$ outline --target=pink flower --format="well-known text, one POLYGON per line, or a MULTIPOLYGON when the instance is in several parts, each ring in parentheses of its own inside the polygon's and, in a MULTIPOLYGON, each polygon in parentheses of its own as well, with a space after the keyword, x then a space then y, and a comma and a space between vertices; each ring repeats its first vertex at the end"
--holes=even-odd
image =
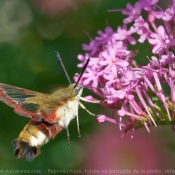
POLYGON ((144 10, 148 11, 152 10, 153 5, 157 4, 159 0, 140 0, 140 2, 141 2, 144 9, 144 10))
POLYGON ((167 8, 165 12, 164 13, 163 17, 161 18, 165 21, 167 21, 174 20, 175 14, 175 6, 170 6, 172 7, 167 8))
POLYGON ((105 30, 103 33, 100 29, 97 33, 100 35, 98 36, 94 39, 91 39, 90 43, 88 44, 83 44, 83 49, 90 52, 89 55, 90 56, 94 56, 100 52, 101 50, 101 46, 107 42, 108 42, 109 39, 113 33, 114 33, 112 28, 108 26, 105 29, 105 30))
POLYGON ((113 38, 115 38, 115 39, 120 41, 121 39, 121 41, 124 40, 128 42, 133 45, 137 44, 136 43, 136 42, 135 38, 131 36, 132 32, 131 30, 127 30, 125 25, 122 29, 120 26, 117 28, 117 30, 115 34, 113 34, 113 38))
POLYGON ((122 14, 127 15, 128 17, 124 19, 123 23, 126 24, 132 22, 139 17, 139 16, 141 12, 143 7, 141 2, 140 4, 139 0, 138 2, 135 3, 133 7, 132 5, 128 3, 126 7, 126 9, 121 10, 122 14))
POLYGON ((82 67, 86 61, 88 55, 90 58, 90 62, 80 82, 81 85, 87 87, 102 99, 100 104, 113 110, 114 115, 110 117, 105 115, 98 115, 97 120, 99 122, 103 122, 107 121, 119 125, 119 128, 124 130, 124 134, 128 130, 132 130, 137 128, 144 127, 149 131, 149 126, 153 125, 156 127, 161 124, 165 125, 174 123, 175 111, 175 54, 172 52, 175 48, 175 39, 174 29, 171 24, 174 24, 174 14, 175 0, 163 11, 161 7, 157 4, 159 0, 139 0, 133 5, 127 4, 126 9, 113 10, 128 16, 124 20, 122 25, 118 26, 116 30, 111 29, 108 25, 104 32, 100 31, 98 32, 99 36, 95 37, 95 39, 91 39, 90 44, 84 45, 85 56, 79 54, 78 58, 82 63, 78 64, 82 67), (148 63, 144 65, 137 65, 135 58, 137 52, 129 47, 136 44, 137 40, 141 44, 146 42, 150 45, 147 49, 152 48, 151 57, 147 59, 147 55, 138 59, 144 59, 148 60, 148 63), (170 88, 169 93, 165 93, 164 84, 170 88), (143 11, 147 13, 147 21, 143 18, 142 13, 143 11), (161 19, 163 25, 157 26, 157 20, 161 19), (130 23, 130 28, 128 29, 127 23, 130 23))
POLYGON ((163 26, 159 26, 157 29, 157 32, 156 33, 152 33, 150 34, 150 38, 148 40, 150 44, 154 46, 153 51, 153 53, 158 53, 162 52, 161 53, 167 49, 168 49, 168 45, 169 41, 168 35, 167 35, 163 26))
POLYGON ((142 43, 149 37, 149 36, 151 32, 149 28, 149 24, 146 22, 144 20, 140 15, 135 21, 134 25, 131 27, 131 31, 132 29, 134 34, 134 32, 136 33, 141 37, 137 40, 142 43))
POLYGON ((106 41, 108 41, 110 36, 114 33, 113 29, 109 26, 108 25, 105 29, 105 32, 104 32, 100 30, 97 32, 99 36, 98 35, 95 39, 99 42, 98 43, 104 44, 108 42, 106 41))

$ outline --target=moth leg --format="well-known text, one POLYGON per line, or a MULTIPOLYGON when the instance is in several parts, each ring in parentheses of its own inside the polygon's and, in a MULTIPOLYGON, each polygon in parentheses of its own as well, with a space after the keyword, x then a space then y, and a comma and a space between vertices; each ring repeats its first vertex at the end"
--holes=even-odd
POLYGON ((92 113, 88 110, 86 108, 80 101, 79 103, 80 107, 88 112, 90 115, 95 116, 96 116, 96 115, 92 113))
POLYGON ((77 122, 77 128, 79 137, 81 137, 81 135, 79 125, 79 121, 78 112, 76 116, 77 122))
POLYGON ((68 148, 70 148, 70 136, 68 128, 66 129, 67 133, 67 138, 68 144, 68 148))
POLYGON ((81 97, 80 98, 81 100, 86 102, 95 103, 100 103, 102 101, 98 100, 94 101, 95 100, 89 100, 85 98, 81 97))

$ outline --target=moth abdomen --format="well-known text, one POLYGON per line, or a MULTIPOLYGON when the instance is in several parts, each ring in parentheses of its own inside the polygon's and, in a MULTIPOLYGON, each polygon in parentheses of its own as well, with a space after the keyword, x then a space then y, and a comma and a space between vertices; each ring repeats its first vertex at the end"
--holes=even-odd
POLYGON ((40 154, 40 147, 41 146, 46 143, 51 139, 52 139, 62 130, 62 126, 58 123, 54 124, 50 124, 44 121, 38 121, 31 119, 30 121, 24 128, 21 132, 18 138, 13 141, 12 144, 12 145, 14 149, 14 155, 18 158, 25 159, 23 160, 31 161, 40 154))
POLYGON ((40 151, 40 150, 39 146, 31 146, 30 147, 29 142, 22 141, 18 139, 15 139, 12 143, 12 145, 14 149, 14 153, 15 157, 23 159, 27 161, 32 161, 35 157, 39 155, 40 151))

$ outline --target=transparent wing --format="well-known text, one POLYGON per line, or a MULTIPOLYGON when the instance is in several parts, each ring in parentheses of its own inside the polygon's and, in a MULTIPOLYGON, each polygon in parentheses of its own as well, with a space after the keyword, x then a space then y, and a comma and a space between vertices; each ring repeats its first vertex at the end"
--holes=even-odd
POLYGON ((48 95, 46 94, 40 93, 17 87, 1 83, 0 84, 0 101, 4 102, 4 103, 13 108, 15 112, 23 116, 30 117, 35 117, 38 115, 37 113, 40 106, 43 100, 43 99, 47 98, 48 95), (36 99, 34 100, 31 99, 36 99))

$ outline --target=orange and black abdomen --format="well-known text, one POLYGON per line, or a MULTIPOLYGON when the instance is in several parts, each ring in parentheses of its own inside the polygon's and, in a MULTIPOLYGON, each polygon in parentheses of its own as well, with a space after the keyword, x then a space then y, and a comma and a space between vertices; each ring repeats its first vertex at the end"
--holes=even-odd
POLYGON ((20 133, 19 137, 12 142, 12 144, 14 148, 14 154, 17 158, 21 158, 28 161, 32 161, 35 157, 39 155, 40 151, 40 146, 41 146, 46 143, 51 139, 52 139, 62 130, 62 126, 61 126, 58 121, 56 124, 50 124, 44 121, 38 121, 31 119, 28 124, 24 127, 23 131, 20 133))

